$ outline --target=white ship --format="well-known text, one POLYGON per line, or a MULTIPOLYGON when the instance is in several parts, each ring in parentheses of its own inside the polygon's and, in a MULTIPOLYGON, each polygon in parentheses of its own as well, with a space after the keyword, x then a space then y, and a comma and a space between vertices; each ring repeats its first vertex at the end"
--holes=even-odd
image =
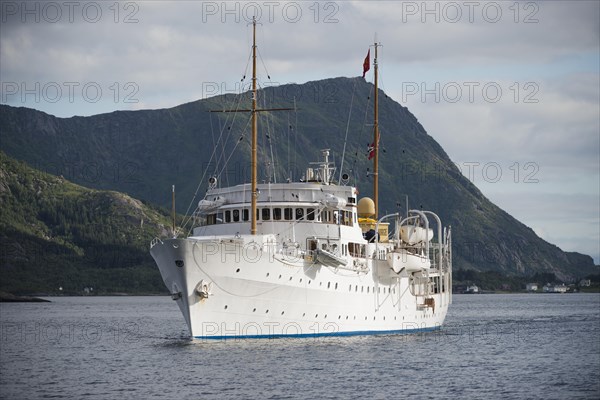
POLYGON ((322 150, 322 160, 311 164, 301 182, 257 184, 257 130, 256 113, 262 111, 256 107, 256 43, 253 39, 252 114, 252 183, 221 188, 211 179, 208 191, 196 210, 199 223, 188 238, 153 239, 150 251, 158 266, 165 284, 182 312, 192 337, 204 339, 295 337, 408 333, 440 329, 452 300, 451 233, 433 212, 409 209, 403 215, 393 214, 378 218, 378 178, 377 174, 379 134, 377 112, 377 42, 375 46, 374 70, 375 74, 374 173, 374 198, 357 198, 357 188, 334 182, 335 168, 329 160, 329 150, 322 150))

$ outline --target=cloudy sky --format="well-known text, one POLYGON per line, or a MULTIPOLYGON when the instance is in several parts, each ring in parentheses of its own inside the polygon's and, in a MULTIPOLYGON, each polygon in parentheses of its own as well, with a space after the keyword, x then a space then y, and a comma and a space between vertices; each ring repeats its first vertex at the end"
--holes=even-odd
POLYGON ((536 231, 543 238, 568 251, 577 251, 591 255, 600 264, 600 81, 600 3, 596 1, 459 1, 455 2, 419 1, 295 1, 222 2, 164 1, 101 1, 91 2, 1 1, 0 58, 1 103, 34 108, 61 117, 96 114, 118 110, 170 107, 217 94, 237 91, 248 60, 251 32, 248 23, 255 14, 260 22, 258 29, 259 51, 271 81, 262 73, 262 84, 299 83, 331 77, 360 75, 368 47, 376 37, 384 46, 380 48, 381 86, 394 100, 409 108, 461 169, 491 200, 536 231))

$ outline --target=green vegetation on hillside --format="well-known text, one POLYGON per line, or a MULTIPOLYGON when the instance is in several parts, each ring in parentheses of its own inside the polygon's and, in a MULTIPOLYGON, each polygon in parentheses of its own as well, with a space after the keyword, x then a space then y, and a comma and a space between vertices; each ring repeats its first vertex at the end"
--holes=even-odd
POLYGON ((150 206, 121 193, 86 189, 62 178, 38 171, 0 152, 0 275, 0 290, 17 294, 24 293, 83 293, 85 288, 99 294, 120 292, 135 293, 164 293, 165 289, 157 269, 148 251, 150 239, 167 233, 168 217, 163 210, 150 206))

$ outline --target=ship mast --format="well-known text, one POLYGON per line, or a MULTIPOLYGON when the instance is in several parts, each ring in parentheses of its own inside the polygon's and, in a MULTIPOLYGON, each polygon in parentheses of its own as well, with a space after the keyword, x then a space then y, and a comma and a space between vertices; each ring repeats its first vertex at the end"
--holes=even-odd
POLYGON ((252 128, 251 151, 251 227, 250 231, 251 235, 256 235, 256 221, 257 199, 258 195, 257 188, 257 111, 256 107, 257 101, 257 93, 256 84, 257 80, 256 75, 256 18, 253 16, 253 35, 252 58, 252 104, 251 108, 252 128))
POLYGON ((374 98, 374 140, 373 144, 374 158, 373 160, 374 164, 374 174, 373 188, 375 219, 378 220, 378 169, 379 147, 379 137, 378 114, 378 47, 381 46, 375 39, 374 48, 375 46, 374 67, 374 85, 375 89, 374 98))

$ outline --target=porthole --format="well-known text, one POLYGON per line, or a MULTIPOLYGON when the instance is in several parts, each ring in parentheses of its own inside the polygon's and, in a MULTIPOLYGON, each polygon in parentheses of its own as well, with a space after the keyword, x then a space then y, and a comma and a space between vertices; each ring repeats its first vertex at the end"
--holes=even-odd
POLYGON ((300 278, 299 281, 299 283, 302 283, 302 278, 300 278))
POLYGON ((267 313, 270 311, 267 309, 266 312, 267 313))
POLYGON ((284 311, 283 312, 282 310, 281 315, 284 315, 284 311))
POLYGON ((304 313, 303 312, 302 317, 305 317, 306 313, 304 313))
POLYGON ((341 315, 339 315, 338 318, 338 320, 341 319, 341 315))
POLYGON ((329 289, 330 289, 330 285, 331 287, 330 282, 328 282, 327 287, 329 289))
POLYGON ((324 319, 328 318, 327 317, 327 314, 325 314, 324 319))
POLYGON ((240 271, 240 270, 238 267, 236 270, 236 273, 239 273, 240 271))
POLYGON ((315 317, 316 319, 318 316, 318 314, 316 314, 315 317))
POLYGON ((338 283, 336 281, 335 285, 335 289, 336 291, 338 287, 338 283))
POLYGON ((270 273, 268 273, 267 272, 266 277, 269 277, 270 275, 270 273))
POLYGON ((253 312, 256 312, 256 308, 255 309, 254 307, 253 312))
POLYGON ((228 306, 226 305, 225 304, 224 309, 227 310, 228 306))
POLYGON ((282 277, 282 275, 279 275, 279 279, 283 278, 282 277))

